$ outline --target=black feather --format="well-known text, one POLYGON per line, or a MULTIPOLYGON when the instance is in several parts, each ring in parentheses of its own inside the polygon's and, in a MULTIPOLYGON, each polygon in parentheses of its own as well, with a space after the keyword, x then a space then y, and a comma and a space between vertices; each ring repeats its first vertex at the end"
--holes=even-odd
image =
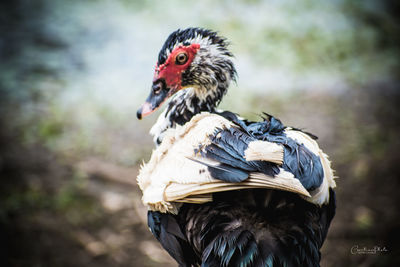
MULTIPOLYGON (((323 205, 321 208, 305 201, 295 194, 286 192, 278 191, 273 194, 269 205, 260 210, 258 206, 256 210, 250 199, 267 191, 259 189, 257 190, 246 190, 216 193, 213 202, 201 205, 191 204, 184 204, 179 213, 178 223, 184 226, 183 232, 192 248, 192 255, 196 255, 194 262, 206 266, 319 266, 320 255, 319 250, 324 240, 335 208, 333 204, 323 205)), ((335 203, 333 193, 330 200, 335 203)))
POLYGON ((214 178, 230 182, 237 182, 242 181, 248 177, 247 176, 237 177, 232 176, 235 168, 239 173, 260 172, 273 176, 279 173, 279 167, 274 163, 263 161, 247 161, 245 158, 245 152, 250 142, 257 140, 246 132, 242 131, 241 128, 233 127, 223 130, 221 129, 217 130, 214 135, 209 137, 211 144, 199 149, 203 157, 209 158, 217 161, 221 163, 221 166, 228 168, 232 172, 221 173, 219 169, 208 168, 214 178))
MULTIPOLYGON (((299 179, 302 184, 307 190, 311 191, 317 188, 321 185, 324 176, 321 161, 319 157, 310 151, 303 145, 298 143, 294 140, 286 136, 284 130, 286 129, 280 120, 268 114, 265 114, 264 121, 256 122, 241 121, 237 117, 233 120, 236 124, 240 125, 242 129, 242 133, 246 133, 257 140, 262 140, 276 143, 282 145, 284 148, 284 161, 282 165, 283 169, 294 174, 295 177, 299 179)), ((263 170, 269 170, 275 166, 268 163, 271 166, 262 166, 263 170)), ((224 116, 235 117, 233 113, 228 114, 224 116)), ((244 149, 240 145, 240 150, 244 149)))
POLYGON ((194 262, 195 256, 193 251, 187 242, 187 240, 173 215, 169 214, 166 214, 154 211, 148 211, 148 225, 150 229, 153 234, 161 244, 166 251, 178 262, 180 266, 191 266, 194 262))
POLYGON ((213 178, 221 180, 228 182, 240 182, 246 180, 248 177, 248 173, 241 170, 237 168, 231 167, 230 165, 224 164, 219 164, 215 166, 209 164, 195 159, 189 158, 189 159, 201 164, 202 164, 208 167, 208 170, 213 178))

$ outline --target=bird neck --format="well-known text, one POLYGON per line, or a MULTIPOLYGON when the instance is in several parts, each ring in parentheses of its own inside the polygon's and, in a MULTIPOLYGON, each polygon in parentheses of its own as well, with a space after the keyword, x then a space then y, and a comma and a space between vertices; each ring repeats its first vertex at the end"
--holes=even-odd
POLYGON ((157 121, 151 129, 149 134, 153 135, 153 139, 156 144, 160 144, 166 131, 171 128, 175 128, 178 125, 183 125, 191 120, 193 116, 202 112, 214 112, 227 90, 227 84, 218 84, 211 88, 195 87, 188 88, 178 92, 170 101, 164 111, 159 117, 157 121))

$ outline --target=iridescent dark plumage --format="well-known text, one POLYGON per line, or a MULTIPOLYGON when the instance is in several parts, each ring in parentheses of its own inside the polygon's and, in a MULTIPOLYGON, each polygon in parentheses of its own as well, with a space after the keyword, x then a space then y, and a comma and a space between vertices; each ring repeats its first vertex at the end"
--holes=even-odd
POLYGON ((191 204, 185 204, 180 210, 178 215, 165 214, 149 211, 149 225, 154 235, 181 266, 314 266, 319 266, 320 256, 319 250, 324 241, 335 210, 335 195, 332 190, 329 205, 318 207, 303 200, 295 194, 284 192, 252 189, 254 190, 234 191, 214 194, 214 201, 203 205, 191 204))
POLYGON ((307 200, 295 193, 266 189, 249 189, 214 193, 212 202, 201 204, 183 204, 176 215, 154 211, 148 211, 148 224, 153 234, 173 258, 182 266, 319 266, 320 258, 320 249, 326 237, 330 223, 335 213, 335 205, 334 181, 326 182, 327 176, 322 161, 326 162, 325 154, 316 152, 308 145, 301 143, 296 136, 296 132, 312 140, 315 136, 284 126, 278 119, 268 115, 260 122, 250 122, 240 118, 233 113, 216 111, 216 107, 226 92, 231 80, 235 79, 236 71, 231 60, 232 55, 227 49, 227 42, 213 31, 196 28, 176 31, 170 35, 161 50, 158 59, 158 65, 165 63, 175 49, 199 43, 200 47, 193 62, 181 73, 179 86, 184 88, 173 96, 151 132, 155 137, 156 143, 161 143, 166 130, 190 122, 193 116, 203 111, 211 112, 231 121, 236 126, 228 129, 217 129, 214 134, 208 136, 209 140, 198 148, 187 147, 204 158, 218 162, 217 167, 204 162, 199 172, 207 170, 211 177, 230 183, 245 181, 251 172, 257 172, 274 177, 280 173, 285 172, 293 174, 315 199, 307 200), (283 147, 284 155, 282 164, 259 160, 251 161, 246 159, 245 154, 251 143, 260 140, 278 144, 283 147), (323 186, 325 191, 319 191, 323 186))

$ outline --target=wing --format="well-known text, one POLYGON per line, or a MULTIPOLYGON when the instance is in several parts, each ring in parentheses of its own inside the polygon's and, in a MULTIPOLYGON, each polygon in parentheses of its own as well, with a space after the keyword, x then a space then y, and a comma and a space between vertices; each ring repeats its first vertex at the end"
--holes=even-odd
MULTIPOLYGON (((264 113, 263 120, 258 122, 250 122, 240 118, 236 115, 230 112, 225 111, 218 113, 236 124, 248 135, 258 140, 277 144, 283 147, 284 151, 284 156, 283 161, 280 167, 287 172, 292 173, 311 194, 310 202, 321 205, 329 202, 330 188, 334 188, 336 185, 334 180, 334 176, 328 156, 320 149, 316 141, 317 137, 311 134, 292 127, 285 127, 280 120, 268 114, 264 113)), ((252 158, 248 157, 245 159, 249 160, 252 158)), ((265 148, 259 150, 265 150, 265 148)))
POLYGON ((280 172, 278 165, 283 163, 283 148, 275 143, 264 141, 259 141, 247 133, 237 126, 233 126, 226 129, 217 129, 214 134, 209 136, 209 144, 203 146, 199 149, 201 156, 218 162, 223 169, 214 168, 209 166, 211 174, 214 178, 230 182, 240 182, 246 179, 251 172, 259 172, 270 176, 274 176, 280 172), (236 176, 232 170, 236 170, 242 173, 247 173, 246 178, 244 175, 236 176), (224 169, 227 169, 227 175, 224 175, 224 169))
POLYGON ((210 193, 224 191, 251 188, 268 188, 294 192, 305 197, 312 197, 307 190, 313 191, 321 186, 324 173, 320 159, 303 144, 287 136, 284 131, 274 132, 269 139, 264 137, 260 138, 253 134, 250 127, 236 123, 216 114, 204 113, 196 116, 188 123, 166 134, 161 144, 153 153, 149 162, 143 165, 138 178, 138 183, 143 192, 143 202, 153 210, 176 213, 179 207, 175 202, 203 203, 211 200, 210 193))

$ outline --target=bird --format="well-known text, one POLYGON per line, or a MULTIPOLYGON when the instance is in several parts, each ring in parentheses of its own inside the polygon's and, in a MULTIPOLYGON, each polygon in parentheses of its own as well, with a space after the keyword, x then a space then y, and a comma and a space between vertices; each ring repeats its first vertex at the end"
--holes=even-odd
POLYGON ((230 111, 216 109, 231 83, 236 81, 237 74, 228 40, 215 31, 197 27, 185 29, 178 29, 170 34, 159 52, 150 93, 144 103, 137 111, 138 120, 149 115, 165 104, 165 108, 150 131, 156 146, 148 162, 142 164, 137 180, 143 194, 142 201, 148 208, 147 218, 149 229, 165 250, 175 259, 179 266, 320 266, 321 250, 336 209, 335 178, 329 158, 318 146, 316 136, 298 128, 285 126, 279 119, 267 113, 261 112, 259 121, 249 121, 230 111))

